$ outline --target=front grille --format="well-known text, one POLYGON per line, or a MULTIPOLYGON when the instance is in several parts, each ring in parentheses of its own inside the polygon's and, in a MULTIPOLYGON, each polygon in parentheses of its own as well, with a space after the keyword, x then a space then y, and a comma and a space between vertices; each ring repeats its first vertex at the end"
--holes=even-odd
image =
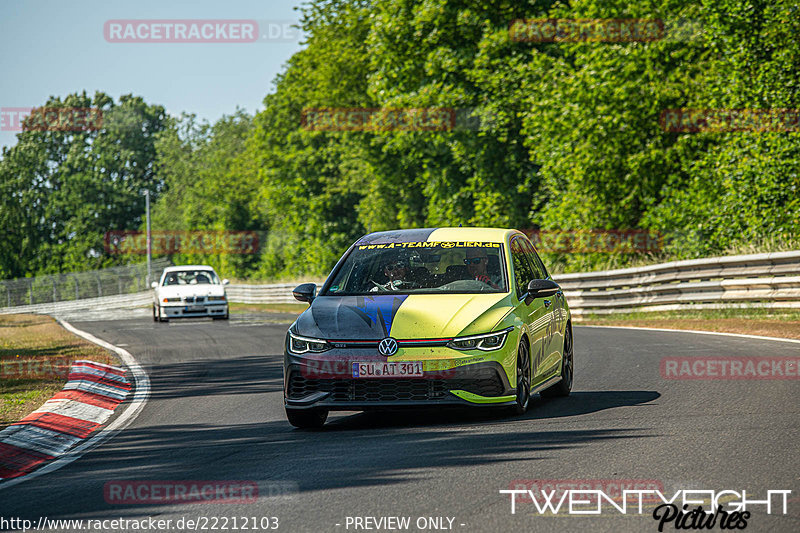
POLYGON ((184 297, 183 299, 185 303, 202 303, 205 301, 205 297, 200 296, 194 297, 196 296, 193 296, 189 297, 184 297))
POLYGON ((504 386, 496 371, 491 368, 482 368, 473 376, 446 380, 440 379, 317 379, 307 378, 294 370, 290 375, 287 393, 289 399, 301 399, 314 392, 331 392, 328 400, 339 402, 427 401, 445 399, 449 390, 463 390, 483 396, 498 396, 503 394, 504 386))

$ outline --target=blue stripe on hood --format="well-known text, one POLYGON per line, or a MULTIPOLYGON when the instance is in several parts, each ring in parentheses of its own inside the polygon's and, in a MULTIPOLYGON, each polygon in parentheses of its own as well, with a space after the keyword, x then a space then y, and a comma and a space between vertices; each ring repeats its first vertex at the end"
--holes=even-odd
POLYGON ((357 297, 356 304, 353 308, 360 315, 364 318, 368 319, 370 324, 378 323, 382 325, 385 336, 389 336, 393 320, 399 308, 406 299, 408 295, 377 295, 375 296, 365 296, 357 297))

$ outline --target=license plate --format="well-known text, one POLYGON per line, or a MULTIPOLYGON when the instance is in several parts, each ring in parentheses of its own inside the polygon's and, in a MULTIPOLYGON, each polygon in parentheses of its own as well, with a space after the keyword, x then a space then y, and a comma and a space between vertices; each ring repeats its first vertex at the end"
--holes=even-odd
POLYGON ((204 311, 206 307, 202 306, 186 306, 185 308, 185 312, 195 312, 204 311))
POLYGON ((386 378, 409 377, 423 377, 423 362, 388 362, 384 363, 378 362, 353 362, 352 369, 353 378, 386 378))

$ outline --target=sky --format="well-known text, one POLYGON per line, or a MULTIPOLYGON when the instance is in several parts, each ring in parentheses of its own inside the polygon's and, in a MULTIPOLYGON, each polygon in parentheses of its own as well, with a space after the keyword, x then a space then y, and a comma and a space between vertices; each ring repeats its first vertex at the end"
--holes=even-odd
MULTIPOLYGON (((293 8, 301 2, 272 0, 110 1, 0 0, 0 108, 28 108, 43 105, 49 97, 85 91, 89 96, 100 90, 117 100, 123 94, 142 96, 147 103, 163 105, 170 114, 191 113, 212 122, 240 107, 252 114, 261 109, 264 96, 274 90, 273 81, 287 60, 302 47, 302 34, 286 26, 298 23, 300 13, 293 8), (198 21, 255 20, 259 29, 254 42, 210 43, 173 43, 111 42, 127 28, 139 28, 140 21, 198 21), (117 34, 104 33, 104 27, 114 21, 124 30, 117 34)), ((16 143, 16 135, 7 119, 0 130, 0 146, 10 146, 16 143)), ((158 31, 151 23, 147 31, 158 31)))

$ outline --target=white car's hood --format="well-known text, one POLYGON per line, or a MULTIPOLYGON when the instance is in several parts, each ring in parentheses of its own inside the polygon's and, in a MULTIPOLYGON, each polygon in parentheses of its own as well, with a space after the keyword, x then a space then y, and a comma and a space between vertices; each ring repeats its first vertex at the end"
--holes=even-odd
POLYGON ((195 297, 200 296, 204 297, 211 296, 221 296, 225 294, 225 289, 223 285, 203 284, 198 285, 179 285, 161 286, 157 289, 159 298, 190 297, 195 297))

